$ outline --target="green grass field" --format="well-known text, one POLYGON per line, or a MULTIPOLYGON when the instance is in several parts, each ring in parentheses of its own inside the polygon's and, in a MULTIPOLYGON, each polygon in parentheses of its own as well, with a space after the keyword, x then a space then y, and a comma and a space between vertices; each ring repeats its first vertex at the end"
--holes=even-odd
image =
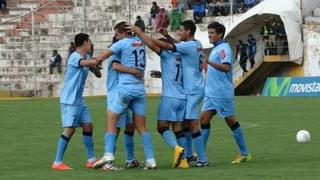
MULTIPOLYGON (((60 107, 58 99, 34 99, 9 101, 5 100, 0 101, 0 161, 0 179, 113 179, 160 180, 167 179, 183 180, 194 179, 213 179, 217 180, 226 179, 291 179, 320 179, 319 163, 320 159, 320 137, 319 133, 320 121, 319 116, 320 98, 281 98, 259 97, 237 97, 236 101, 237 107, 237 116, 244 130, 250 150, 254 159, 249 163, 238 165, 233 165, 229 162, 234 159, 237 153, 237 149, 230 130, 220 118, 216 117, 212 120, 213 132, 208 144, 207 155, 212 166, 205 168, 193 168, 185 170, 171 168, 172 153, 156 131, 156 115, 159 98, 155 97, 148 97, 147 110, 147 124, 153 136, 153 141, 158 167, 156 171, 129 170, 114 172, 105 172, 98 170, 85 169, 86 156, 81 140, 81 130, 80 128, 71 141, 65 155, 64 162, 72 166, 74 170, 61 172, 52 171, 50 167, 55 155, 57 140, 62 131, 60 124, 60 107), (307 129, 311 134, 311 142, 306 144, 297 144, 295 138, 296 132, 301 129, 307 129)), ((104 97, 92 97, 86 98, 95 126, 94 138, 95 142, 95 148, 97 156, 101 156, 103 152, 104 116, 104 97)), ((116 157, 118 164, 124 164, 125 157, 122 136, 118 140, 116 157)), ((136 157, 140 160, 144 160, 140 138, 136 135, 136 157)))

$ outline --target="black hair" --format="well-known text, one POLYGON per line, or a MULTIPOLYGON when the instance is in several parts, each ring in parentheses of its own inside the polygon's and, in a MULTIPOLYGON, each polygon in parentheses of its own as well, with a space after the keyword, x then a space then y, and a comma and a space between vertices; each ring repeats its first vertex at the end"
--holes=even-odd
POLYGON ((182 22, 181 23, 180 25, 184 27, 185 30, 190 30, 191 35, 194 35, 196 31, 196 27, 195 23, 191 20, 186 20, 182 22))
POLYGON ((85 41, 89 41, 89 35, 84 33, 80 33, 76 35, 74 39, 75 45, 75 47, 79 47, 83 45, 85 41))
POLYGON ((215 22, 210 23, 207 27, 207 29, 215 29, 215 30, 218 34, 222 34, 222 38, 224 37, 226 29, 224 25, 220 23, 215 21, 215 22))

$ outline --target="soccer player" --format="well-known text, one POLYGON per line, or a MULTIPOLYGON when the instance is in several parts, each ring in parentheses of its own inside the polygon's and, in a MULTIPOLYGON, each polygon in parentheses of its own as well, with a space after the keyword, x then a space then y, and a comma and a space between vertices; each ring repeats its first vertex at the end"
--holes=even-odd
POLYGON ((251 159, 244 137, 243 132, 238 121, 237 121, 235 116, 234 93, 234 89, 232 71, 232 51, 228 43, 223 39, 225 32, 225 26, 217 22, 214 22, 208 25, 208 30, 209 38, 210 42, 214 44, 214 47, 208 59, 205 58, 208 65, 205 93, 205 97, 201 115, 201 127, 204 140, 205 148, 210 134, 210 121, 212 117, 218 113, 225 121, 232 131, 236 142, 240 150, 240 153, 234 161, 232 161, 233 164, 246 162, 251 159))
POLYGON ((159 55, 161 59, 162 81, 162 93, 160 102, 158 110, 158 120, 157 127, 158 131, 170 148, 174 150, 173 164, 172 167, 175 168, 188 168, 189 166, 186 158, 183 158, 184 150, 185 145, 186 147, 186 138, 182 130, 182 122, 184 118, 185 111, 186 105, 186 100, 183 88, 182 79, 182 72, 181 57, 179 53, 174 53, 168 50, 160 48, 152 38, 148 36, 146 36, 140 28, 134 26, 130 26, 129 30, 134 32, 143 39, 147 46, 159 55), (170 124, 174 132, 170 131, 170 124))
MULTIPOLYGON (((95 169, 103 166, 112 170, 113 166, 112 165, 115 159, 114 154, 114 149, 116 141, 116 133, 117 131, 116 124, 119 118, 119 115, 129 109, 133 112, 133 118, 134 124, 139 133, 140 133, 146 157, 145 169, 156 169, 156 162, 154 158, 151 135, 146 128, 145 119, 145 104, 146 98, 144 86, 144 80, 128 73, 118 73, 119 81, 113 94, 113 99, 108 109, 108 117, 105 138, 105 147, 106 147, 104 156, 97 162, 94 165, 95 169)), ((124 66, 137 69, 144 73, 145 69, 145 46, 141 40, 126 31, 126 22, 120 22, 115 27, 116 37, 120 40, 107 49, 96 59, 100 62, 114 54, 120 58, 119 63, 124 66)))
MULTIPOLYGON (((204 148, 200 128, 199 115, 200 117, 200 104, 202 100, 204 93, 204 82, 202 74, 202 63, 203 53, 202 46, 200 42, 194 39, 194 35, 196 30, 196 26, 193 21, 189 20, 185 20, 180 24, 180 28, 178 32, 180 37, 181 42, 177 43, 169 43, 152 39, 158 43, 156 44, 162 48, 170 50, 174 52, 178 52, 181 54, 181 58, 183 75, 183 81, 184 91, 186 95, 186 101, 187 101, 185 117, 184 118, 186 123, 192 134, 192 139, 197 153, 200 159, 193 165, 196 167, 205 167, 209 165, 204 148)), ((172 39, 170 36, 166 38, 172 39)))
POLYGON ((87 158, 88 158, 86 166, 88 168, 92 168, 93 164, 96 160, 94 152, 92 135, 93 133, 93 127, 87 105, 86 105, 82 96, 87 75, 90 67, 96 67, 99 61, 93 60, 85 60, 87 54, 91 48, 91 40, 89 39, 89 35, 82 33, 76 35, 74 41, 75 41, 76 51, 71 54, 68 61, 67 70, 65 74, 64 80, 64 84, 62 88, 60 98, 61 110, 62 126, 64 130, 58 141, 58 146, 55 160, 51 167, 54 170, 68 170, 73 169, 62 162, 64 153, 68 145, 69 140, 71 139, 77 127, 81 126, 83 131, 83 142, 87 152, 87 158))
MULTIPOLYGON (((118 131, 117 132, 117 137, 121 129, 119 128, 125 128, 124 137, 124 141, 126 152, 126 162, 125 167, 128 168, 138 168, 142 167, 142 166, 141 162, 140 162, 134 158, 134 135, 135 127, 132 120, 129 109, 127 111, 120 115, 116 126, 117 126, 118 131)), ((114 96, 113 94, 116 87, 119 81, 118 77, 118 73, 128 73, 135 72, 133 73, 137 78, 142 78, 143 74, 141 71, 134 68, 130 68, 123 66, 122 65, 118 63, 119 59, 116 55, 112 55, 109 59, 108 61, 107 68, 108 70, 106 88, 108 92, 107 105, 106 107, 110 106, 114 96)), ((113 44, 117 42, 116 35, 113 39, 113 44)))

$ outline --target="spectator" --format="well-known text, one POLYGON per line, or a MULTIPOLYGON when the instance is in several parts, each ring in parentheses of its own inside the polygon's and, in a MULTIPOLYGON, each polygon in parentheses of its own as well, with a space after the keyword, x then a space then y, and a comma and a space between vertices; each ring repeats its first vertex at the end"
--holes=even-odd
POLYGON ((260 29, 260 35, 261 35, 264 42, 264 49, 265 55, 270 55, 272 54, 272 50, 270 40, 270 35, 273 34, 273 31, 270 25, 268 20, 264 20, 264 24, 260 29))
POLYGON ((215 5, 214 0, 210 0, 206 3, 208 3, 208 16, 213 16, 214 12, 214 7, 215 5))
POLYGON ((256 3, 256 0, 244 0, 244 2, 246 10, 250 9, 251 8, 255 5, 256 5, 257 1, 256 3))
POLYGON ((187 0, 179 0, 178 8, 179 12, 183 14, 185 16, 186 16, 187 2, 187 0))
POLYGON ((6 0, 0 0, 0 12, 1 10, 2 14, 5 14, 7 10, 6 7, 7 7, 7 3, 6 0))
POLYGON ((247 61, 248 57, 247 52, 247 46, 242 40, 238 40, 236 50, 236 54, 238 58, 239 56, 239 63, 243 71, 243 77, 247 71, 248 72, 246 68, 247 61))
POLYGON ((156 32, 159 32, 160 29, 164 29, 168 28, 168 27, 170 23, 170 19, 165 9, 166 8, 161 7, 159 12, 156 17, 155 24, 156 24, 155 27, 156 32))
POLYGON ((203 2, 200 0, 196 0, 196 1, 193 7, 193 14, 194 20, 196 24, 201 23, 202 23, 202 19, 205 15, 206 14, 205 10, 205 6, 203 2))
POLYGON ((254 57, 255 59, 256 49, 256 40, 251 33, 250 35, 249 33, 247 42, 248 48, 248 52, 251 68, 253 68, 255 63, 254 57))
POLYGON ((274 29, 276 25, 276 22, 274 18, 272 17, 270 17, 269 22, 269 27, 270 25, 269 32, 269 37, 270 45, 269 43, 271 54, 271 55, 275 55, 276 53, 276 36, 274 32, 274 29))
POLYGON ((49 66, 50 74, 54 73, 53 72, 53 68, 56 67, 57 67, 58 74, 59 73, 61 73, 61 65, 62 59, 60 54, 58 54, 57 50, 53 50, 53 54, 51 59, 50 60, 50 64, 49 66))
POLYGON ((141 17, 142 16, 137 16, 136 19, 136 21, 134 25, 138 27, 144 32, 145 32, 145 24, 141 17))
POLYGON ((180 0, 171 0, 172 8, 174 9, 178 9, 179 1, 180 0))
POLYGON ((154 2, 156 1, 152 2, 152 6, 150 12, 149 26, 153 26, 153 29, 155 25, 155 21, 157 14, 158 14, 160 9, 156 2, 154 2))
POLYGON ((183 19, 183 14, 181 12, 176 9, 172 9, 169 14, 170 22, 170 27, 171 31, 173 31, 178 30, 183 19))
POLYGON ((276 25, 273 30, 276 37, 275 36, 276 46, 276 54, 281 53, 281 54, 285 54, 286 48, 286 36, 285 29, 283 25, 279 20, 276 24, 276 25))

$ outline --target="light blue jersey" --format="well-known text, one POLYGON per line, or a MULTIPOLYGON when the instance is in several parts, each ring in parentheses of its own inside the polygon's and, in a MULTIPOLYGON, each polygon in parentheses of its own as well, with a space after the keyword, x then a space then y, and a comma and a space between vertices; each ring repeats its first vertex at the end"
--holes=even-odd
POLYGON ((183 42, 177 43, 174 44, 175 48, 175 50, 181 54, 182 61, 183 75, 183 82, 185 94, 194 94, 203 93, 204 87, 204 81, 202 71, 203 57, 203 53, 202 46, 200 42, 196 40, 191 40, 183 42))
MULTIPOLYGON (((110 49, 116 56, 120 58, 120 63, 124 66, 131 68, 137 68, 144 72, 145 70, 146 63, 145 58, 146 53, 144 44, 139 37, 132 37, 128 38, 125 38, 113 44, 110 48, 110 49)), ((124 73, 119 73, 119 84, 135 84, 135 85, 139 84, 143 86, 144 86, 144 80, 136 77, 132 74, 124 73)))
POLYGON ((88 73, 89 69, 88 67, 81 67, 80 65, 80 61, 85 59, 79 53, 75 51, 70 56, 68 60, 67 70, 64 77, 64 83, 61 91, 60 98, 60 103, 65 104, 73 105, 76 104, 81 104, 83 99, 82 96, 84 89, 84 87, 88 73))
POLYGON ((230 65, 230 68, 228 72, 223 72, 218 70, 210 65, 208 66, 206 83, 205 96, 212 98, 233 98, 234 96, 234 88, 233 84, 232 67, 231 68, 232 60, 232 51, 229 45, 229 44, 222 40, 216 43, 209 57, 209 61, 214 62, 219 64, 223 64, 226 63, 230 65))
POLYGON ((181 62, 181 55, 178 53, 173 53, 170 51, 163 49, 160 55, 161 59, 162 80, 162 95, 163 97, 167 97, 181 99, 185 99, 185 96, 182 84, 183 76, 183 74, 181 62))

